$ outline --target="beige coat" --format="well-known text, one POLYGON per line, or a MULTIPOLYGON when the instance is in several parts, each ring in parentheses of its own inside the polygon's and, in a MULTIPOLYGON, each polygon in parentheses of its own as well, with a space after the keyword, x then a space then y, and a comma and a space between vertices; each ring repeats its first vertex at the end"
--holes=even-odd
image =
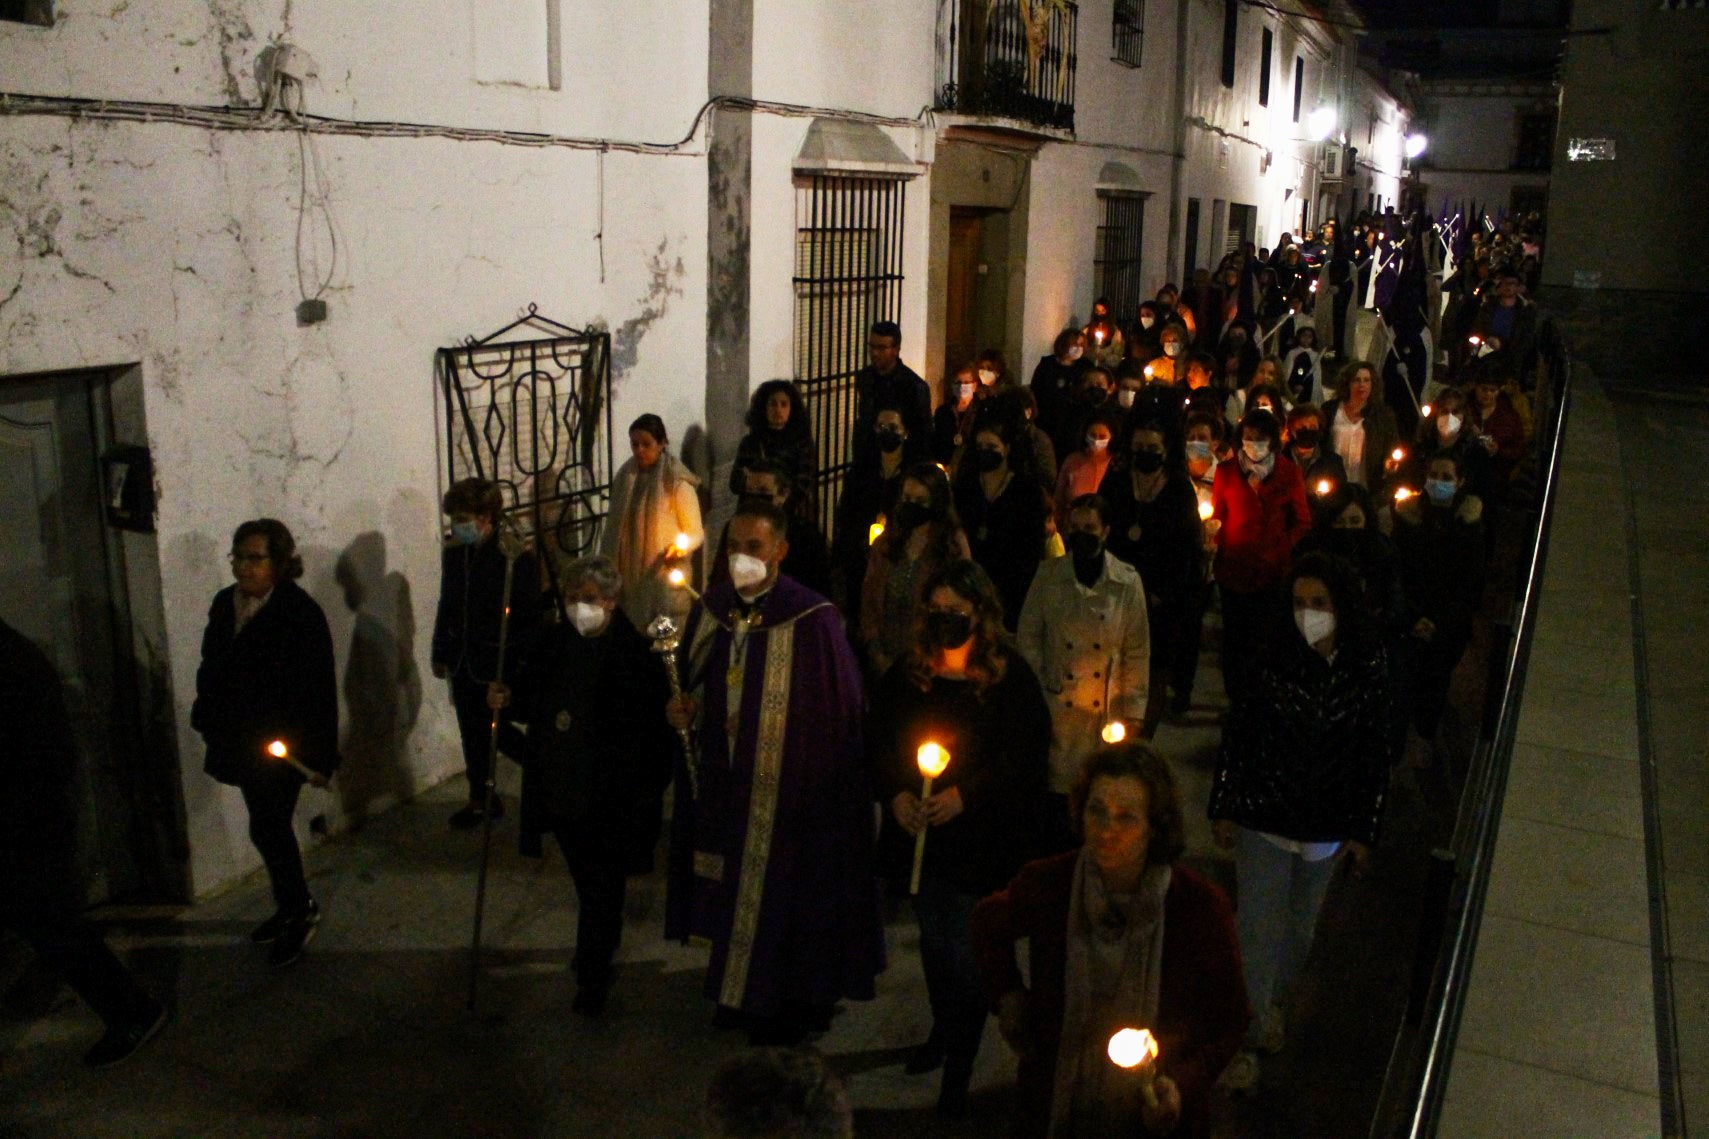
POLYGON ((1105 571, 1089 590, 1076 580, 1071 556, 1042 562, 1025 599, 1017 631, 1020 652, 1037 674, 1052 713, 1053 727, 1050 773, 1052 791, 1070 791, 1084 761, 1100 743, 1102 728, 1113 718, 1122 718, 1133 732, 1143 718, 1148 692, 1150 647, 1145 591, 1137 569, 1105 552, 1105 571))

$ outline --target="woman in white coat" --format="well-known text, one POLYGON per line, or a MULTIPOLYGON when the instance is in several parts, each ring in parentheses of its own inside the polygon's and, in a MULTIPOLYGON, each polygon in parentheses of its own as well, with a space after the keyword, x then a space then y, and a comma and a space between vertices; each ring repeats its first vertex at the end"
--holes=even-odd
POLYGON ((623 580, 622 607, 636 628, 644 630, 651 620, 662 612, 681 613, 688 609, 688 592, 671 587, 666 575, 678 564, 688 573, 689 584, 695 584, 691 556, 705 541, 695 475, 668 451, 668 437, 661 417, 648 413, 634 420, 629 430, 632 458, 624 463, 613 479, 611 509, 601 533, 600 554, 613 558, 623 580))

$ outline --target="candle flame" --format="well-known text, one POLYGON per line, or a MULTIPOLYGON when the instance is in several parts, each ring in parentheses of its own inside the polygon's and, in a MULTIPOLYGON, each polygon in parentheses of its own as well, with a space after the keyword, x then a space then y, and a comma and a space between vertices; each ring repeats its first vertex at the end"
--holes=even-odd
POLYGON ((879 515, 875 521, 869 527, 869 545, 875 544, 878 539, 885 532, 886 524, 886 519, 884 515, 879 515))
POLYGON ((1421 415, 1425 418, 1429 418, 1432 413, 1432 405, 1428 403, 1424 403, 1420 409, 1421 415))
POLYGON ((1152 365, 1148 364, 1143 367, 1143 374, 1148 378, 1153 377, 1154 373, 1152 365))
POLYGON ((1112 1062, 1125 1069, 1132 1069, 1155 1060, 1159 1052, 1157 1041, 1149 1030, 1144 1029, 1122 1028, 1111 1036, 1108 1046, 1108 1055, 1112 1062))
POLYGON ((671 586, 680 588, 686 584, 686 577, 683 571, 679 568, 674 568, 668 572, 667 578, 671 586))
POLYGON ((679 532, 674 539, 674 546, 679 553, 685 554, 689 551, 691 544, 691 538, 687 533, 679 532))
POLYGON ((1318 281, 1314 279, 1310 285, 1310 291, 1314 293, 1318 290, 1318 281))
POLYGON ((1101 737, 1106 744, 1119 744, 1125 739, 1126 733, 1125 725, 1119 721, 1111 721, 1104 726, 1101 732, 1101 737))
POLYGON ((1406 453, 1404 449, 1400 447, 1396 447, 1390 457, 1397 462, 1403 461, 1406 453))
POLYGON ((286 744, 281 740, 274 740, 267 745, 266 750, 268 753, 276 758, 283 759, 288 757, 288 749, 286 744))
POLYGON ((941 775, 947 767, 951 756, 941 745, 929 741, 920 746, 917 753, 917 763, 920 771, 925 777, 934 779, 941 775))
POLYGON ((1476 347, 1482 343, 1482 338, 1476 335, 1468 336, 1468 343, 1476 347))
POLYGON ((1397 503, 1404 502, 1415 496, 1415 492, 1407 487, 1403 486, 1396 489, 1394 493, 1394 498, 1397 503))
POLYGON ((1316 484, 1315 489, 1318 496, 1327 496, 1334 487, 1330 479, 1322 478, 1316 484))
POLYGON ((1212 503, 1207 501, 1200 501, 1198 508, 1198 512, 1202 521, 1207 521, 1211 519, 1214 513, 1214 507, 1212 503))

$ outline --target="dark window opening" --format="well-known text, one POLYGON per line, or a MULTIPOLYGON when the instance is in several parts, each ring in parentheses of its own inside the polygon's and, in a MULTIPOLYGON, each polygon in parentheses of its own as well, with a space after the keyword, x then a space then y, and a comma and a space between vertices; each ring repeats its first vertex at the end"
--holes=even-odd
POLYGON ((1300 122, 1302 104, 1304 73, 1304 62, 1303 57, 1296 56, 1294 71, 1292 121, 1296 123, 1300 122))
POLYGON ((1096 235, 1093 295, 1108 299, 1112 313, 1124 320, 1132 317, 1144 295, 1141 291, 1141 275, 1143 240, 1144 197, 1134 194, 1112 194, 1101 194, 1102 212, 1096 235))
POLYGON ((54 26, 54 17, 52 0, 0 0, 0 21, 23 23, 47 27, 54 26))
POLYGON ((1235 71, 1238 35, 1238 17, 1242 0, 1225 0, 1225 4, 1221 64, 1221 85, 1226 88, 1233 88, 1235 81, 1235 71))
POLYGON ((1259 102, 1261 106, 1269 106, 1271 83, 1271 75, 1273 66, 1274 32, 1266 27, 1262 32, 1259 83, 1259 102))
POLYGON ((1115 0, 1113 24, 1113 49, 1115 61, 1134 67, 1141 66, 1145 15, 1144 0, 1115 0))
POLYGON ((1185 248, 1184 265, 1185 276, 1190 278, 1193 272, 1198 266, 1199 230, 1200 226, 1201 199, 1189 198, 1187 206, 1185 225, 1185 248))
POLYGON ((867 337, 873 322, 902 320, 905 183, 898 179, 817 176, 798 182, 794 331, 795 377, 801 388, 818 450, 820 481, 817 489, 820 518, 830 518, 851 460, 850 435, 855 413, 855 376, 867 361, 867 337))
POLYGON ((1518 120, 1517 141, 1514 163, 1514 169, 1533 171, 1545 171, 1551 168, 1556 116, 1552 110, 1521 112, 1518 120))

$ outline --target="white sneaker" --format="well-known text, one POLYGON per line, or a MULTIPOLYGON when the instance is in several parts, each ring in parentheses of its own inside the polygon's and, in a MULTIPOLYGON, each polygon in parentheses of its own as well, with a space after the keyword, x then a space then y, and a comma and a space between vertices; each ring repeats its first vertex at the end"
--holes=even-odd
POLYGON ((1233 1094, 1250 1094, 1256 1087, 1259 1075, 1259 1061, 1255 1052, 1243 1048, 1233 1058, 1217 1082, 1219 1087, 1233 1094))

